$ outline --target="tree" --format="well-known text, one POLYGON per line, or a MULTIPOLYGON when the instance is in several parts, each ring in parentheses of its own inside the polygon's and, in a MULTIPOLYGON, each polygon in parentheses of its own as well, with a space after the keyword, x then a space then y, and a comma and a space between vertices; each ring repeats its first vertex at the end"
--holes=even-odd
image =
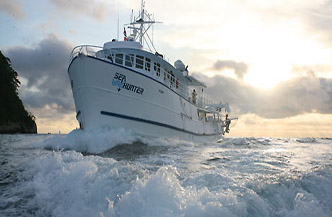
MULTIPOLYGON (((36 125, 34 120, 34 116, 26 111, 23 104, 18 95, 18 89, 20 85, 20 82, 18 78, 18 73, 11 67, 11 63, 9 58, 4 56, 0 50, 0 126, 0 130, 10 128, 9 124, 10 125, 17 125, 21 129, 17 129, 18 133, 22 133, 29 132, 29 129, 35 128, 36 130, 36 125)), ((11 130, 2 130, 6 133, 16 133, 11 130)))

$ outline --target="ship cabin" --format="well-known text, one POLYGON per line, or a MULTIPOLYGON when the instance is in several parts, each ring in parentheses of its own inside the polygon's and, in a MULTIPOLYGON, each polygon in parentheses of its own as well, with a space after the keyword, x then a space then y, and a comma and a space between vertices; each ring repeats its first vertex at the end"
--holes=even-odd
POLYGON ((99 51, 95 54, 97 58, 101 58, 112 63, 135 71, 150 77, 166 86, 187 100, 196 105, 203 108, 206 104, 210 103, 204 96, 204 91, 206 87, 204 84, 188 74, 188 70, 180 60, 176 60, 175 67, 163 58, 165 57, 157 52, 154 54, 143 49, 140 43, 133 41, 120 41, 114 40, 104 44, 103 49, 99 51))
POLYGON ((197 106, 197 113, 198 119, 204 122, 210 122, 221 121, 220 110, 216 109, 210 109, 209 105, 214 104, 204 96, 206 85, 195 78, 189 75, 187 67, 178 59, 173 66, 167 61, 163 55, 156 52, 155 54, 148 51, 144 50, 141 44, 137 42, 128 40, 126 41, 121 41, 113 40, 104 44, 103 49, 96 52, 95 57, 100 58, 104 60, 140 73, 150 77, 158 82, 163 84, 189 102, 197 106))

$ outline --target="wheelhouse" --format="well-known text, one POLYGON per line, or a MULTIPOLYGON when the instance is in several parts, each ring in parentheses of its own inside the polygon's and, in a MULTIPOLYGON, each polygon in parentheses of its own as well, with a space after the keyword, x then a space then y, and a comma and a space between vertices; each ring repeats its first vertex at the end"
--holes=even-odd
POLYGON ((116 65, 130 69, 150 77, 171 89, 190 102, 202 107, 210 101, 203 96, 205 85, 194 78, 188 75, 187 67, 183 70, 177 69, 164 59, 163 55, 156 52, 155 54, 142 49, 138 42, 126 41, 113 41, 105 43, 103 49, 96 52, 95 56, 116 65), (193 96, 192 92, 196 92, 196 97, 193 96))

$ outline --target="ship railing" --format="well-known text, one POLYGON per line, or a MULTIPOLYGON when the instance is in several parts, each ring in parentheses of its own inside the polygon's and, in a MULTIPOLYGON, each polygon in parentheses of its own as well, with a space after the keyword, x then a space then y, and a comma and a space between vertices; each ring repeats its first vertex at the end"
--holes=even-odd
POLYGON ((100 50, 104 48, 103 47, 92 45, 80 45, 75 47, 74 47, 70 55, 69 62, 71 62, 74 58, 80 54, 84 54, 84 55, 96 57, 96 53, 100 50))
POLYGON ((209 105, 211 104, 215 104, 215 102, 208 98, 202 95, 204 93, 199 91, 200 87, 196 86, 189 86, 181 82, 173 75, 166 70, 162 68, 160 70, 160 76, 163 80, 164 84, 165 84, 184 98, 199 107, 204 108, 209 105), (193 95, 194 89, 197 95, 193 96, 193 95), (168 79, 167 75, 168 76, 170 77, 168 79))

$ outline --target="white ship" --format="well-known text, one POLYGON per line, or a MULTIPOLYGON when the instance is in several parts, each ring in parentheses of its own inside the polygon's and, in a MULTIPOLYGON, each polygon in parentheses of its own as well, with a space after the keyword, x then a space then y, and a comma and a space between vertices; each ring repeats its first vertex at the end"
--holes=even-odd
POLYGON ((213 103, 204 96, 206 86, 200 81, 189 75, 187 68, 180 60, 176 61, 174 66, 164 59, 163 55, 150 50, 155 48, 146 31, 156 22, 145 10, 142 0, 141 9, 137 18, 133 18, 126 28, 132 32, 127 38, 126 31, 124 31, 124 41, 113 40, 105 43, 103 47, 84 45, 75 47, 72 52, 68 69, 76 110, 76 116, 81 129, 93 129, 99 127, 124 128, 136 134, 168 138, 173 137, 188 140, 219 140, 224 133, 229 131, 229 121, 221 119, 221 111, 229 105, 213 103), (143 48, 143 44, 149 47, 147 49, 143 48))

